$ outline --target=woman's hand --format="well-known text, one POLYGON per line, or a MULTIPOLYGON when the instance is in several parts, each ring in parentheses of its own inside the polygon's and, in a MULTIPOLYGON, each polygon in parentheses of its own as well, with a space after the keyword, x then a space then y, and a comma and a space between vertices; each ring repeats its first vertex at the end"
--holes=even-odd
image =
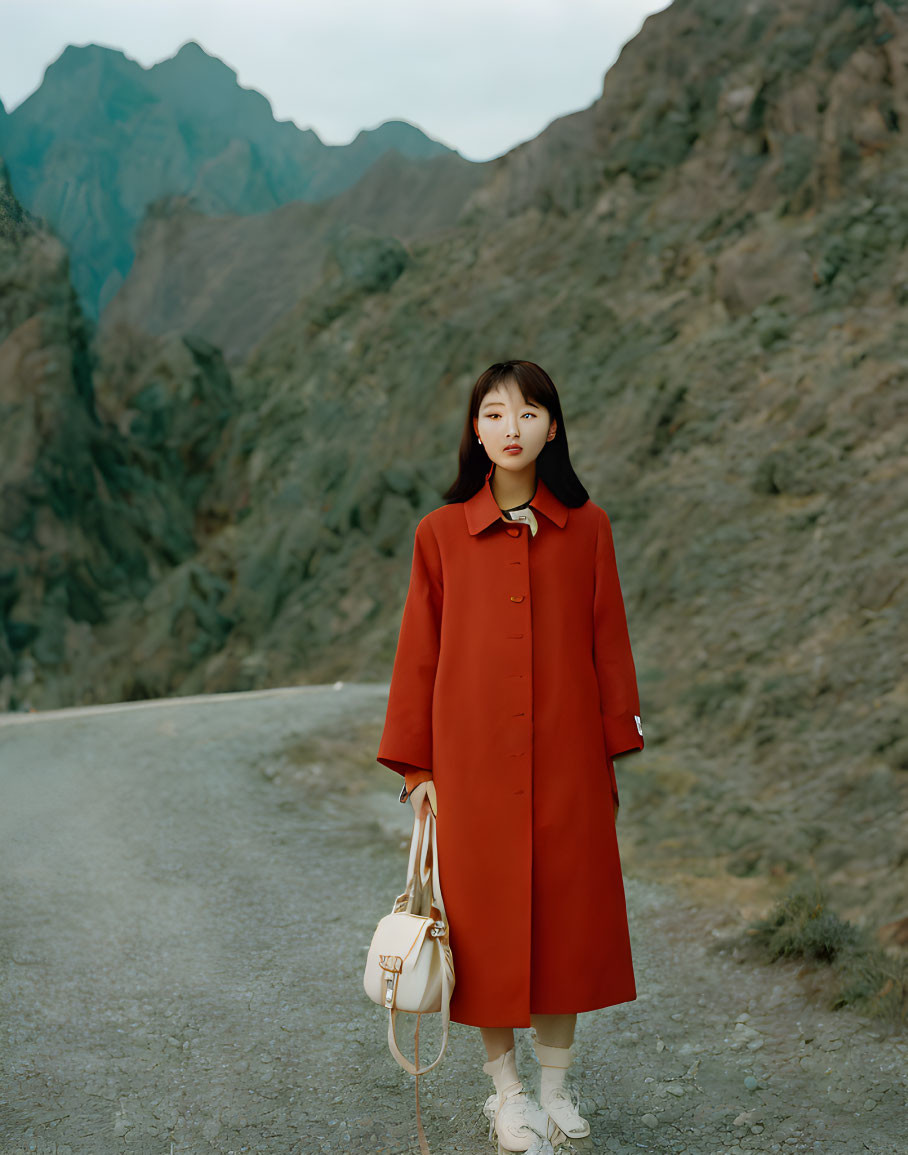
POLYGON ((409 794, 408 799, 411 803, 417 818, 421 815, 424 805, 430 805, 428 798, 428 789, 430 784, 427 780, 417 784, 409 794))

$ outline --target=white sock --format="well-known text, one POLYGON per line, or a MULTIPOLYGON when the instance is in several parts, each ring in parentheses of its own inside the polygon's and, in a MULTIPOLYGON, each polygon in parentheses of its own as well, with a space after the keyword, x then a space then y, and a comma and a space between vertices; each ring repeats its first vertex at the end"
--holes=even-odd
POLYGON ((554 1068, 546 1066, 541 1066, 540 1091, 540 1102, 545 1103, 554 1091, 564 1087, 566 1072, 564 1068, 554 1068))
POLYGON ((541 1044, 538 1039, 534 1039, 534 1048, 540 1064, 540 1102, 545 1103, 552 1094, 559 1089, 564 1088, 569 1098, 568 1090, 564 1087, 567 1070, 571 1064, 573 1056, 572 1047, 562 1048, 556 1048, 541 1044))

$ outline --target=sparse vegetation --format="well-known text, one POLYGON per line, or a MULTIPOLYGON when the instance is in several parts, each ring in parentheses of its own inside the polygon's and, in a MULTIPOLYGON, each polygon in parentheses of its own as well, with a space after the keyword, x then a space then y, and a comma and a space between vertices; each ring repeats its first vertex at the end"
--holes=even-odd
POLYGON ((867 929, 844 920, 827 906, 825 897, 816 879, 797 881, 776 903, 768 915, 751 923, 747 933, 750 944, 765 961, 770 963, 780 958, 796 958, 832 967, 837 980, 837 989, 831 1002, 832 1010, 850 1005, 859 1012, 903 1026, 908 1020, 908 960, 889 953, 878 944, 867 929))

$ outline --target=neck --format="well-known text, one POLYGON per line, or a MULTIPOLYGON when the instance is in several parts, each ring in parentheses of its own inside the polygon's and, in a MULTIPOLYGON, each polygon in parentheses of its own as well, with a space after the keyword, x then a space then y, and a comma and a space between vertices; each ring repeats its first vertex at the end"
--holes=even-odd
POLYGON ((522 504, 532 499, 537 483, 535 461, 518 472, 504 472, 494 468, 490 481, 492 492, 500 509, 508 509, 522 504))

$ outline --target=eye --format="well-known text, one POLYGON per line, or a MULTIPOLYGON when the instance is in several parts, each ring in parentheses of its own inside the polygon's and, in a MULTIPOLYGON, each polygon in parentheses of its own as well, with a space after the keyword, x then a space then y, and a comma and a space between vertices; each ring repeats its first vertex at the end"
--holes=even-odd
MULTIPOLYGON (((502 416, 500 413, 494 412, 483 414, 486 419, 498 418, 502 416)), ((532 411, 525 411, 521 416, 531 416, 535 418, 539 415, 532 411)))

